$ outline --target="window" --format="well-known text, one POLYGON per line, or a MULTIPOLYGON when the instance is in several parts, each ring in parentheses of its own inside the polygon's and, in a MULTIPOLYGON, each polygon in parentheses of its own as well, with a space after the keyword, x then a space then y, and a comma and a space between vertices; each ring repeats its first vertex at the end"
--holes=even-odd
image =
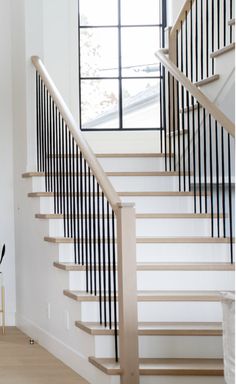
POLYGON ((160 129, 160 66, 156 57, 155 53, 163 43, 164 30, 166 16, 165 1, 157 0, 79 0, 79 83, 80 105, 80 125, 82 130, 111 130, 160 129))

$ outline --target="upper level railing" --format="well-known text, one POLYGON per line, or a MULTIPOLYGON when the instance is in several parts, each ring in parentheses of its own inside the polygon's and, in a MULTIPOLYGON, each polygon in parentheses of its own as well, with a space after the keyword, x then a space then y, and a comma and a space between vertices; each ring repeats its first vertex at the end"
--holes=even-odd
POLYGON ((230 22, 234 16, 234 0, 186 0, 180 12, 174 25, 170 31, 170 58, 176 65, 180 67, 182 72, 194 82, 196 82, 215 74, 214 60, 212 60, 212 53, 233 43, 233 27, 230 22))
POLYGON ((167 56, 169 50, 160 50, 156 54, 162 65, 163 76, 164 80, 162 84, 161 97, 161 119, 163 123, 163 130, 161 136, 162 149, 165 154, 165 162, 166 170, 178 171, 179 177, 179 191, 194 191, 194 213, 210 213, 211 221, 211 237, 223 237, 230 245, 230 261, 233 262, 233 221, 234 211, 232 193, 232 170, 234 173, 234 141, 235 133, 234 124, 187 78, 167 56))
POLYGON ((138 353, 137 316, 136 250, 135 215, 134 204, 122 203, 118 195, 80 132, 74 119, 54 84, 40 58, 32 56, 32 62, 36 70, 36 102, 37 142, 37 170, 45 175, 45 190, 54 193, 54 213, 63 214, 64 228, 64 236, 73 239, 74 249, 74 263, 85 266, 86 276, 86 293, 98 296, 100 323, 114 331, 115 339, 115 354, 117 361, 119 356, 123 384, 137 384, 139 375, 138 353), (119 346, 118 343, 118 327, 119 329, 119 346))

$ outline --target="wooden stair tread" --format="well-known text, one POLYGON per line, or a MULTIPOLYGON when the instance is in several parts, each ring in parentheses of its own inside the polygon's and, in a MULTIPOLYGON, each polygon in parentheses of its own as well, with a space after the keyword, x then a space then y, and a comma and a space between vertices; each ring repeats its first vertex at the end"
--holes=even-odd
POLYGON ((230 243, 230 239, 228 238, 214 238, 205 236, 205 237, 198 236, 194 237, 183 237, 179 236, 173 237, 169 237, 165 236, 167 237, 137 237, 136 242, 139 243, 230 243))
MULTIPOLYGON (((221 302, 222 296, 219 291, 137 291, 137 298, 139 302, 221 302)), ((63 290, 64 295, 76 301, 81 302, 99 302, 99 295, 96 296, 92 294, 88 293, 84 291, 72 290, 63 290)), ((101 299, 104 300, 103 293, 101 299)), ((106 293, 106 297, 108 298, 108 293, 106 293)), ((111 299, 114 299, 112 294, 111 299)))
MULTIPOLYGON (((179 236, 181 237, 138 237, 136 238, 136 242, 137 244, 142 243, 147 243, 151 244, 156 243, 187 243, 185 244, 194 243, 212 243, 210 244, 217 243, 222 243, 226 244, 230 243, 230 239, 228 238, 223 238, 201 237, 183 237, 179 236)), ((63 237, 45 236, 44 239, 46 242, 57 243, 74 243, 74 239, 72 238, 63 237)), ((76 242, 82 242, 85 240, 83 239, 76 239, 76 242)), ((90 240, 93 241, 93 239, 90 240)), ((104 240, 107 241, 107 239, 104 240)))
POLYGON ((210 57, 213 58, 215 58, 221 55, 234 49, 235 49, 235 44, 234 42, 226 46, 211 53, 210 57))
MULTIPOLYGON (((139 359, 139 369, 140 375, 152 375, 175 376, 223 376, 224 372, 223 359, 202 359, 196 358, 182 359, 180 358, 176 359, 151 358, 139 359)), ((121 373, 119 363, 116 363, 114 359, 110 358, 101 358, 89 357, 89 361, 96 367, 105 373, 109 375, 120 375, 121 373)))
MULTIPOLYGON (((234 264, 226 263, 180 263, 153 263, 137 263, 137 271, 234 271, 235 269, 234 264)), ((53 265, 57 268, 66 271, 85 271, 87 266, 73 263, 59 262, 54 262, 53 265)), ((98 270, 98 265, 96 265, 96 269, 98 270)), ((95 266, 92 266, 93 271, 94 270, 95 266)), ((108 269, 108 266, 105 267, 108 269)), ((89 265, 89 269, 91 268, 89 265)))
POLYGON ((215 74, 215 75, 210 76, 203 79, 194 83, 194 84, 199 87, 201 86, 205 86, 203 85, 209 84, 215 81, 219 80, 220 76, 219 74, 215 74))
MULTIPOLYGON (((195 213, 143 213, 139 213, 137 214, 136 215, 136 219, 211 219, 211 214, 199 213, 193 214, 195 213)), ((39 214, 35 214, 35 217, 39 219, 62 219, 64 218, 63 214, 59 214, 49 213, 48 214, 44 213, 37 213, 39 214)), ((212 216, 217 219, 217 217, 216 213, 212 216)), ((223 218, 223 214, 220 214, 220 217, 223 218)), ((75 217, 82 217, 79 215, 75 217)), ((97 218, 97 215, 94 216, 97 218)), ((106 214, 105 217, 107 218, 106 214)), ((74 215, 71 216, 74 217, 74 215)))
MULTIPOLYGON (((143 322, 138 324, 138 334, 144 336, 166 335, 187 336, 222 336, 222 323, 204 322, 178 322, 143 322)), ((112 330, 108 328, 110 327, 105 327, 99 323, 95 322, 88 322, 76 321, 75 323, 76 327, 91 335, 114 335, 114 325, 112 330)))

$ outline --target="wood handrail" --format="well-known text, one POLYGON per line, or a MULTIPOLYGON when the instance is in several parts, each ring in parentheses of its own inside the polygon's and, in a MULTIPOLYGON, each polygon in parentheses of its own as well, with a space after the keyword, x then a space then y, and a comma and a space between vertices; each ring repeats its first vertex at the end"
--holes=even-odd
POLYGON ((170 34, 170 38, 175 37, 175 34, 178 29, 179 31, 179 29, 181 25, 181 21, 184 21, 186 17, 186 13, 187 11, 187 15, 191 9, 191 6, 194 4, 195 0, 186 0, 181 9, 178 15, 174 24, 171 29, 170 34))
POLYGON ((121 199, 115 190, 90 147, 79 130, 74 118, 50 76, 41 59, 37 56, 32 56, 31 59, 33 64, 40 75, 51 96, 56 104, 58 109, 60 112, 77 144, 79 147, 93 174, 96 178, 107 199, 115 212, 117 212, 121 203, 121 199))
POLYGON ((156 51, 156 55, 160 61, 169 71, 174 78, 179 81, 179 83, 185 87, 190 93, 199 103, 203 107, 208 111, 221 126, 223 126, 232 137, 235 137, 235 127, 231 120, 218 108, 215 104, 184 75, 170 59, 166 55, 168 50, 164 49, 156 51))

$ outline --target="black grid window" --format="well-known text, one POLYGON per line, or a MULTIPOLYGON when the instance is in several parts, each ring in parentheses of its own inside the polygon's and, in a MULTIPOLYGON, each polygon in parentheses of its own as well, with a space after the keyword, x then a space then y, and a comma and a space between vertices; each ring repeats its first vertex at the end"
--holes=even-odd
POLYGON ((160 83, 162 79, 159 63, 155 56, 155 52, 163 45, 164 31, 166 24, 166 8, 164 0, 79 0, 79 90, 80 104, 80 126, 82 130, 129 130, 146 129, 153 130, 160 129, 160 83))

